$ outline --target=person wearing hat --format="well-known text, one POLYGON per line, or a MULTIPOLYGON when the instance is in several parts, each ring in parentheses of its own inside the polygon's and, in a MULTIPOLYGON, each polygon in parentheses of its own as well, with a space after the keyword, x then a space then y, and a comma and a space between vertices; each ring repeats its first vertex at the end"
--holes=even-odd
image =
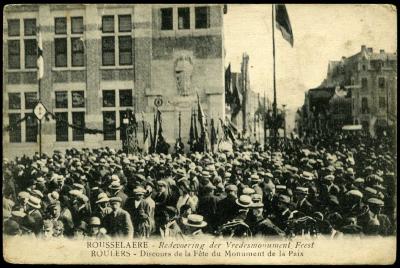
POLYGON ((146 192, 144 196, 144 199, 149 206, 150 208, 149 216, 150 222, 150 232, 151 234, 154 233, 155 229, 155 209, 156 205, 154 200, 152 196, 153 194, 154 185, 149 176, 145 183, 145 188, 146 192))
POLYGON ((182 239, 185 237, 184 236, 181 229, 176 221, 177 213, 177 209, 173 206, 165 206, 156 211, 156 223, 157 225, 155 234, 163 239, 167 238, 170 239, 182 239))
POLYGON ((108 234, 112 237, 118 237, 133 238, 134 231, 132 222, 130 214, 125 210, 121 208, 122 199, 119 197, 110 197, 110 201, 112 212, 104 217, 104 223, 103 225, 107 231, 108 234))
POLYGON ((198 209, 197 208, 199 200, 195 193, 192 192, 190 188, 190 182, 186 178, 182 178, 176 182, 179 189, 180 194, 178 199, 176 205, 177 210, 180 211, 180 207, 185 204, 188 204, 191 208, 193 213, 194 212, 198 209))
POLYGON ((278 196, 277 205, 277 207, 275 212, 271 217, 272 222, 279 228, 282 230, 285 230, 287 226, 289 218, 291 217, 292 213, 291 209, 290 208, 291 203, 291 199, 288 195, 282 194, 278 196))
POLYGON ((294 193, 295 209, 302 212, 306 215, 310 215, 313 211, 313 207, 311 203, 307 200, 308 192, 309 194, 309 189, 306 187, 296 187, 294 193))
POLYGON ((141 238, 148 238, 150 235, 150 217, 151 209, 148 203, 144 200, 144 196, 146 191, 142 186, 138 185, 133 190, 133 198, 128 198, 124 208, 130 215, 132 220, 134 231, 134 237, 141 238))
MULTIPOLYGON (((27 204, 30 197, 30 195, 29 193, 25 191, 22 191, 18 193, 16 203, 13 202, 9 204, 12 204, 9 209, 11 212, 11 210, 14 205, 24 210, 25 211, 27 211, 27 204)), ((3 201, 3 208, 6 203, 7 205, 7 202, 4 202, 4 198, 3 201)), ((10 201, 12 201, 11 198, 10 201)))
POLYGON ((87 225, 87 237, 93 238, 97 240, 98 238, 99 240, 106 239, 110 239, 110 237, 105 233, 108 232, 104 229, 106 228, 101 228, 101 222, 100 218, 94 216, 90 218, 87 225))
POLYGON ((190 238, 203 238, 207 236, 203 233, 202 229, 207 226, 207 222, 203 220, 203 216, 196 214, 191 214, 187 216, 188 217, 182 219, 183 226, 184 224, 186 228, 186 230, 185 237, 190 238))
POLYGON ((28 215, 26 216, 32 224, 31 225, 31 229, 37 236, 40 232, 42 227, 43 221, 43 217, 41 212, 40 211, 41 205, 41 201, 38 197, 30 196, 27 202, 27 209, 26 213, 28 215))
POLYGON ((246 195, 242 195, 235 200, 237 210, 234 215, 233 219, 223 224, 218 231, 219 235, 223 237, 231 237, 229 238, 236 237, 240 238, 247 237, 251 237, 252 235, 250 227, 245 221, 247 218, 249 210, 252 204, 252 200, 250 196, 246 195))
POLYGON ((278 227, 268 218, 264 217, 264 204, 262 200, 262 195, 254 194, 252 198, 252 203, 250 206, 251 211, 246 222, 248 223, 251 229, 252 234, 254 237, 263 236, 283 236, 286 234, 278 227))
POLYGON ((392 225, 387 215, 381 213, 384 206, 384 202, 380 199, 376 198, 369 198, 367 202, 368 202, 368 207, 369 209, 367 213, 360 219, 361 223, 360 223, 363 228, 365 233, 372 235, 378 234, 382 236, 387 236, 393 234, 393 230, 392 225))
POLYGON ((80 221, 83 220, 87 221, 89 218, 91 214, 91 209, 88 197, 80 192, 76 192, 76 194, 72 201, 72 205, 70 209, 72 217, 74 224, 75 225, 79 224, 80 221))
POLYGON ((55 178, 51 181, 50 182, 49 189, 48 187, 49 192, 55 191, 59 193, 60 199, 61 202, 65 205, 66 205, 70 202, 69 193, 72 189, 72 187, 64 182, 66 179, 64 175, 59 174, 55 174, 54 177, 55 178))
POLYGON ((214 191, 216 188, 210 181, 208 184, 203 187, 203 195, 199 195, 199 202, 197 212, 198 210, 198 214, 202 215, 207 223, 208 223, 206 230, 208 232, 213 232, 215 229, 218 223, 217 216, 217 208, 218 198, 214 195, 214 191))
POLYGON ((217 205, 217 218, 218 220, 217 225, 220 225, 225 223, 233 219, 234 215, 237 210, 237 206, 236 202, 238 189, 236 185, 232 184, 228 184, 225 188, 226 197, 218 202, 217 205))
POLYGON ((65 235, 69 237, 73 235, 74 222, 73 219, 71 212, 67 207, 62 208, 61 205, 60 201, 56 200, 56 201, 51 202, 48 207, 48 219, 52 220, 54 222, 60 221, 63 223, 64 233, 65 235))
POLYGON ((128 197, 124 191, 123 188, 124 188, 121 184, 119 180, 113 180, 109 186, 108 189, 107 194, 110 198, 113 197, 117 197, 121 198, 122 201, 121 206, 124 207, 127 199, 128 199, 128 197))
POLYGON ((92 215, 97 217, 101 220, 103 220, 105 216, 111 213, 112 211, 111 206, 110 208, 109 200, 110 200, 106 193, 103 192, 98 194, 97 199, 95 202, 95 204, 92 215))

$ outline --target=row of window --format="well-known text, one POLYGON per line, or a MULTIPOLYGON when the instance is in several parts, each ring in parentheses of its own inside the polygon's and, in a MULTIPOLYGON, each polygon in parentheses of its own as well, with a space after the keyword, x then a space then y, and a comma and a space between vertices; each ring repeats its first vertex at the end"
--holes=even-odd
MULTIPOLYGON (((101 40, 102 52, 102 66, 129 66, 133 64, 132 41, 131 30, 132 32, 132 24, 131 15, 108 15, 102 17, 102 24, 101 28, 102 34, 101 40)), ((83 17, 56 17, 54 20, 54 31, 55 35, 54 44, 55 52, 54 56, 55 60, 55 67, 81 67, 85 65, 85 42, 83 39, 84 26, 83 17)), ((37 50, 36 33, 36 19, 23 19, 24 30, 22 35, 20 29, 20 19, 12 19, 8 21, 8 65, 9 69, 20 69, 22 65, 27 69, 36 67, 37 50), (24 62, 22 63, 21 54, 24 53, 24 62)), ((210 28, 210 12, 209 7, 195 7, 195 28, 210 28)), ((161 8, 161 30, 173 30, 173 8, 161 8)), ((178 29, 190 29, 190 8, 186 7, 178 8, 178 29)))
MULTIPOLYGON (((209 7, 195 7, 195 29, 210 28, 210 11, 209 7)), ((160 8, 161 22, 161 30, 173 30, 174 19, 173 12, 173 8, 160 8)), ((177 9, 177 16, 178 14, 177 23, 179 30, 184 29, 190 29, 190 7, 181 7, 177 9)))
MULTIPOLYGON (((58 17, 54 18, 54 32, 56 35, 77 34, 84 34, 84 25, 82 16, 77 16, 75 17, 58 17)), ((36 36, 37 26, 36 19, 32 18, 33 19, 23 19, 23 36, 36 36)), ((21 35, 21 19, 8 19, 8 37, 17 37, 21 35)), ((131 15, 118 15, 118 32, 131 32, 132 30, 131 15)), ((115 22, 114 24, 115 16, 113 15, 108 15, 106 16, 102 16, 102 27, 101 29, 103 33, 115 33, 115 22)))
MULTIPOLYGON (((85 128, 85 112, 55 112, 56 120, 56 142, 64 142, 69 141, 69 133, 68 129, 69 115, 72 116, 72 124, 79 127, 72 129, 72 141, 84 141, 84 133, 83 128, 85 128)), ((103 111, 103 122, 104 140, 116 140, 116 111, 103 111)), ((37 142, 38 128, 37 119, 33 113, 27 113, 23 114, 28 117, 25 124, 25 142, 37 142)), ((22 143, 22 124, 15 125, 21 118, 21 113, 9 113, 9 124, 14 126, 9 132, 10 143, 22 143)), ((126 110, 119 111, 120 121, 128 115, 126 110)), ((126 134, 122 129, 119 136, 121 140, 125 138, 126 134)))
MULTIPOLYGON (((379 77, 378 80, 378 86, 380 89, 384 89, 385 87, 385 78, 383 77, 379 77)), ((366 78, 362 78, 361 81, 361 85, 362 89, 368 89, 368 79, 366 78)))
MULTIPOLYGON (((33 109, 37 103, 38 99, 37 96, 37 92, 24 92, 24 103, 21 102, 21 92, 14 92, 12 93, 8 93, 9 109, 13 110, 20 109, 33 109), (24 105, 22 108, 22 104, 24 105)), ((119 91, 119 107, 133 107, 133 97, 131 89, 123 89, 119 91)), ((71 91, 71 108, 85 108, 85 95, 84 91, 71 91)), ((68 98, 69 96, 68 91, 55 91, 55 108, 68 108, 68 98)), ((115 90, 103 90, 103 107, 116 107, 116 95, 115 90)))
MULTIPOLYGON (((70 108, 85 108, 85 95, 84 91, 70 91, 55 91, 55 108, 60 109, 69 109, 65 111, 58 111, 55 113, 56 117, 56 141, 70 141, 67 122, 71 122, 68 117, 72 115, 72 124, 79 126, 81 128, 85 128, 85 112, 77 110, 71 110, 70 108)), ((119 112, 121 122, 127 115, 125 110, 120 110, 116 107, 133 107, 134 100, 131 89, 123 89, 119 90, 103 90, 102 95, 103 102, 102 106, 106 108, 114 108, 113 111, 103 111, 103 120, 104 140, 116 140, 116 113, 119 112), (119 102, 115 103, 118 98, 119 102)), ((36 119, 33 114, 23 110, 33 109, 37 103, 37 92, 27 92, 23 93, 17 92, 8 93, 9 105, 9 110, 20 110, 9 113, 9 124, 14 125, 21 118, 21 114, 30 115, 25 124, 25 142, 37 142, 37 126, 36 119)), ((21 142, 21 130, 22 126, 21 124, 10 131, 10 142, 21 142)), ((84 141, 84 132, 80 129, 72 129, 72 141, 84 141)), ((120 134, 120 139, 124 139, 125 134, 122 130, 120 134)))
MULTIPOLYGON (((368 114, 370 111, 368 104, 368 99, 365 97, 363 97, 361 101, 361 113, 364 114, 368 114)), ((387 108, 386 102, 386 98, 384 97, 379 97, 378 105, 381 110, 385 108, 387 108)), ((353 109, 354 107, 354 102, 353 104, 353 109)))

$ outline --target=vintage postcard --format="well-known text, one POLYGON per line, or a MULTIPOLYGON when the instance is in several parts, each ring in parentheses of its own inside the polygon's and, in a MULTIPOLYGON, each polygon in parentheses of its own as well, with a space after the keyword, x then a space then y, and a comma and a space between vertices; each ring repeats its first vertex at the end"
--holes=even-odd
POLYGON ((9 4, 3 10, 3 189, 3 257, 6 262, 16 264, 392 264, 396 261, 397 205, 397 7, 385 4, 113 4, 9 4))

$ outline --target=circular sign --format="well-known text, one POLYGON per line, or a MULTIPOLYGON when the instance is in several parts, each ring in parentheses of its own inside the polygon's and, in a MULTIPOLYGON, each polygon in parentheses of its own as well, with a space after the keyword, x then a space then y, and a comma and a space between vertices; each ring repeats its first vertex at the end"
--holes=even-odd
POLYGON ((156 98, 155 97, 154 104, 157 108, 158 107, 162 106, 163 102, 162 98, 160 96, 156 98))
POLYGON ((47 112, 45 106, 40 102, 35 106, 34 111, 34 113, 39 120, 42 120, 46 113, 47 112))

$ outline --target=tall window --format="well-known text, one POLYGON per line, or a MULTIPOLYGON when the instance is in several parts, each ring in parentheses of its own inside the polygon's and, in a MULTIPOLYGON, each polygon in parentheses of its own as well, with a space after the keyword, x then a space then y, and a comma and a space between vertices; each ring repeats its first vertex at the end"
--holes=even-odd
POLYGON ((382 109, 386 107, 386 98, 384 97, 379 97, 379 108, 382 109))
POLYGON ((104 136, 104 140, 115 140, 116 138, 116 122, 115 111, 105 111, 107 112, 103 112, 103 126, 104 136))
POLYGON ((366 114, 369 113, 368 103, 368 99, 365 97, 363 97, 361 103, 361 110, 362 114, 366 114))
POLYGON ((380 89, 384 89, 385 87, 385 78, 383 77, 379 77, 378 81, 378 85, 380 89))
POLYGON ((20 143, 21 141, 21 124, 16 125, 18 124, 17 123, 21 118, 21 114, 17 113, 10 113, 9 116, 9 124, 11 127, 9 134, 10 142, 13 143, 20 143))
POLYGON ((37 119, 32 110, 36 105, 38 101, 37 96, 37 92, 9 92, 8 95, 8 101, 10 113, 9 116, 9 123, 12 127, 9 133, 10 137, 10 142, 37 142, 37 138, 38 128, 37 119), (27 119, 23 121, 17 125, 15 123, 23 117, 27 119))
POLYGON ((65 38, 56 38, 55 41, 55 66, 58 67, 67 67, 67 39, 65 38))
POLYGON ((368 82, 367 78, 362 78, 361 81, 361 85, 363 90, 368 90, 368 82))
POLYGON ((36 40, 30 39, 26 39, 28 40, 24 40, 25 44, 25 68, 36 68, 37 54, 37 44, 36 40))
POLYGON ((25 95, 25 109, 34 109, 34 108, 38 102, 37 93, 38 92, 26 92, 25 95))
POLYGON ((190 8, 186 7, 184 8, 178 8, 178 29, 190 29, 190 8))
POLYGON ((84 52, 85 46, 83 38, 84 28, 83 21, 83 17, 57 17, 54 19, 55 27, 55 67, 79 67, 84 66, 85 62, 84 52), (67 53, 70 51, 70 54, 67 53))
POLYGON ((119 91, 119 95, 120 107, 129 107, 133 106, 132 92, 133 91, 129 89, 127 90, 121 90, 119 91))
POLYGON ((68 108, 68 92, 66 91, 57 91, 59 92, 55 92, 55 107, 58 108, 68 108))
POLYGON ((85 128, 85 113, 83 112, 72 112, 72 121, 73 125, 79 126, 80 129, 75 129, 75 127, 72 131, 73 140, 76 141, 83 141, 84 139, 84 133, 83 129, 85 128))
POLYGON ((104 90, 103 93, 103 107, 115 107, 115 91, 113 90, 104 90))
POLYGON ((55 113, 56 117, 56 141, 68 141, 68 112, 57 112, 59 113, 55 113))
POLYGON ((114 66, 133 65, 132 55, 133 57, 132 48, 132 38, 131 34, 132 30, 132 22, 131 15, 108 15, 102 17, 102 66, 114 66), (116 48, 118 48, 118 57, 116 57, 116 48))
POLYGON ((9 109, 21 109, 21 93, 8 93, 9 105, 9 109))
MULTIPOLYGON (((104 140, 117 140, 117 132, 116 127, 123 126, 123 119, 126 114, 126 110, 129 109, 133 110, 134 102, 132 91, 132 89, 122 89, 118 90, 102 90, 103 100, 103 128, 105 132, 104 135, 104 140)), ((119 138, 123 140, 125 133, 124 133, 124 128, 119 130, 119 138)))
POLYGON ((28 142, 37 142, 38 128, 37 120, 35 115, 33 113, 29 113, 24 115, 27 116, 26 124, 26 128, 25 137, 26 135, 25 141, 28 142))
POLYGON ((24 19, 12 19, 7 21, 8 25, 8 38, 7 42, 8 46, 8 69, 21 69, 22 65, 26 69, 32 69, 36 68, 36 59, 37 55, 36 40, 36 19, 32 18, 28 18, 24 19), (26 60, 21 62, 23 58, 26 60), (21 57, 22 54, 24 57, 21 57))
POLYGON ((55 105, 56 115, 60 115, 60 120, 56 124, 56 141, 71 141, 70 130, 72 133, 72 141, 84 141, 85 115, 85 103, 86 105, 85 92, 82 90, 74 90, 70 91, 55 91, 55 105), (69 128, 68 123, 78 127, 76 128, 69 128))
POLYGON ((205 28, 209 28, 210 26, 210 11, 209 7, 195 7, 195 28, 198 29, 205 28))
POLYGON ((173 9, 171 8, 162 8, 161 10, 160 8, 161 16, 161 30, 172 30, 173 28, 173 9))

